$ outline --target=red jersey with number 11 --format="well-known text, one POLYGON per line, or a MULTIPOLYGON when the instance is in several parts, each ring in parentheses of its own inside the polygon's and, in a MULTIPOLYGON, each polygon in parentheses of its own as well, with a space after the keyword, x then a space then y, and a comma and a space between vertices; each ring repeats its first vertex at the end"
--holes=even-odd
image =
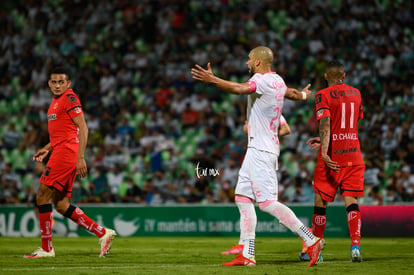
MULTIPOLYGON (((331 133, 328 154, 332 160, 337 162, 342 166, 348 166, 364 164, 360 148, 358 133, 358 120, 363 118, 363 111, 360 92, 358 89, 344 84, 337 84, 331 86, 316 93, 315 97, 316 113, 317 120, 326 117, 330 117, 331 133)), ((321 152, 319 149, 319 157, 321 157, 321 152)))

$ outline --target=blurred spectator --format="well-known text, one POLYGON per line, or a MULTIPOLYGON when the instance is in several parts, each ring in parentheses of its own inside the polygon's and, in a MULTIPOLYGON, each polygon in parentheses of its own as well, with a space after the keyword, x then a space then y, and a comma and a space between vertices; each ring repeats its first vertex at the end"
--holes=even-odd
POLYGON ((110 189, 110 196, 111 202, 117 202, 119 198, 119 189, 124 180, 125 176, 125 172, 121 170, 121 169, 118 165, 114 165, 110 170, 107 175, 108 179, 108 186, 110 189))
POLYGON ((3 178, 1 179, 0 190, 0 203, 2 204, 15 203, 19 203, 20 201, 18 196, 19 194, 19 190, 17 186, 16 182, 8 180, 8 179, 3 178))
POLYGON ((236 183, 238 178, 238 174, 240 167, 235 164, 237 164, 235 160, 234 159, 230 159, 228 165, 226 165, 223 171, 223 175, 221 179, 221 181, 225 182, 226 181, 233 183, 236 183))
POLYGON ((19 175, 14 171, 11 163, 6 163, 5 167, 2 174, 2 180, 8 182, 12 188, 17 188, 17 190, 21 190, 23 186, 22 185, 19 175))
POLYGON ((124 185, 124 190, 121 191, 120 194, 119 198, 121 202, 128 203, 138 203, 143 202, 143 197, 142 199, 143 194, 141 189, 134 183, 131 177, 126 177, 125 181, 123 182, 121 186, 124 185))
POLYGON ((10 123, 8 129, 4 132, 3 137, 3 147, 9 150, 16 148, 18 146, 21 139, 21 132, 18 131, 14 123, 10 123))
POLYGON ((187 103, 185 108, 181 114, 181 121, 180 121, 183 128, 197 127, 198 125, 199 120, 199 116, 198 112, 192 109, 190 103, 187 103))

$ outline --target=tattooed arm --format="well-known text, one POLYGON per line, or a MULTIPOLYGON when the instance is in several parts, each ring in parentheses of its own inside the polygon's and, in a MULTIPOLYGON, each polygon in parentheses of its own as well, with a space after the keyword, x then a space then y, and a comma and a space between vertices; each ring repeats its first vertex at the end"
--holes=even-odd
POLYGON ((337 162, 331 160, 331 159, 328 154, 328 150, 330 142, 330 117, 324 117, 319 120, 319 132, 321 147, 321 156, 326 165, 331 169, 337 172, 339 171, 340 167, 337 162))

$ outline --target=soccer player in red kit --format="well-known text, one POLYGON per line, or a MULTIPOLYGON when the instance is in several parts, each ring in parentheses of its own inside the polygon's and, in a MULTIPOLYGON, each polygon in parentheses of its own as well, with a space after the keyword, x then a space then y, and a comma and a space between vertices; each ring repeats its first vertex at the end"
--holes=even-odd
POLYGON ((27 258, 54 257, 55 253, 52 243, 52 202, 57 211, 63 215, 97 236, 101 246, 100 257, 104 257, 109 251, 113 240, 116 234, 114 230, 104 228, 93 221, 79 208, 70 203, 73 184, 77 174, 81 177, 85 177, 87 173, 87 166, 84 157, 88 134, 88 130, 80 102, 77 96, 70 87, 71 83, 69 73, 63 68, 55 68, 50 74, 48 84, 54 97, 49 107, 47 114, 50 142, 36 153, 33 157, 34 160, 41 162, 51 153, 50 157, 42 174, 36 199, 39 211, 39 217, 42 245, 31 254, 23 256, 27 258))
POLYGON ((351 241, 351 260, 359 263, 362 259, 360 250, 361 224, 361 217, 357 197, 364 197, 364 173, 365 167, 358 137, 358 120, 363 118, 363 112, 360 91, 343 83, 345 76, 344 68, 342 64, 336 61, 332 61, 327 64, 325 76, 329 87, 316 93, 315 97, 316 111, 316 117, 319 122, 319 138, 310 139, 308 143, 311 148, 320 147, 317 162, 314 173, 314 190, 315 196, 314 211, 312 223, 312 230, 315 236, 322 238, 326 223, 326 208, 329 202, 333 202, 338 188, 344 198, 351 241))

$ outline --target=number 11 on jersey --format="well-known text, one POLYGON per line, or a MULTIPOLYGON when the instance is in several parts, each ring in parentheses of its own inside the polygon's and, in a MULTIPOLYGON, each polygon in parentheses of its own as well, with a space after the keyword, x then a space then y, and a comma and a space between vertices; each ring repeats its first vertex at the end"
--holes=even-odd
MULTIPOLYGON (((342 102, 341 105, 341 129, 347 128, 346 127, 346 102, 342 102)), ((354 112, 355 114, 354 108, 355 104, 354 102, 350 102, 350 115, 349 120, 350 124, 349 128, 352 129, 354 126, 354 112)))

